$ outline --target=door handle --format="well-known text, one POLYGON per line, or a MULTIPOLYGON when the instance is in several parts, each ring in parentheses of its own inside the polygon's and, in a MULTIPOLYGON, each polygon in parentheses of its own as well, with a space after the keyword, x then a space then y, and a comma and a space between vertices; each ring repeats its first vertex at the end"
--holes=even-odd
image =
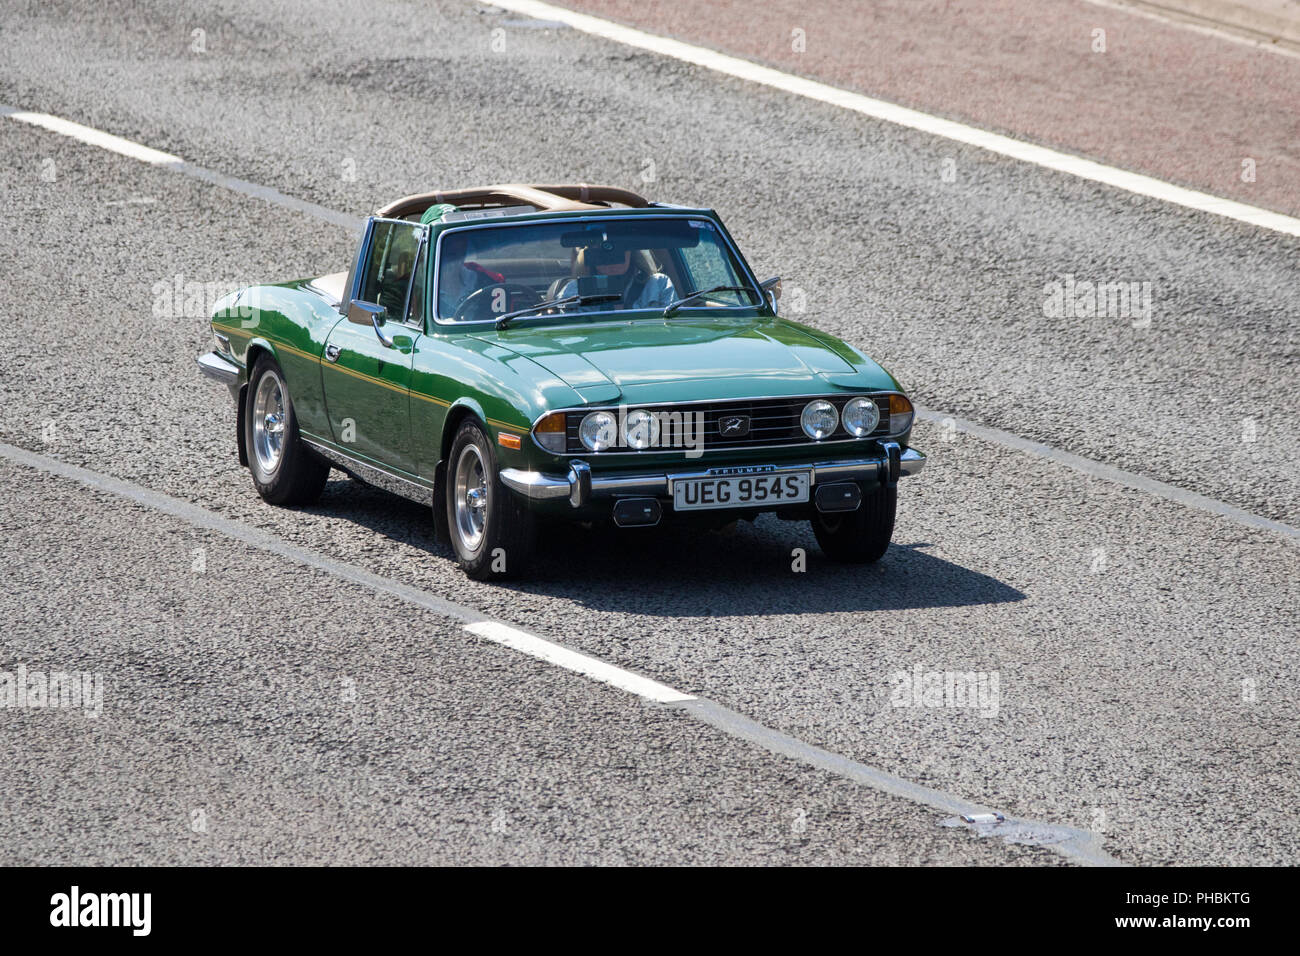
POLYGON ((325 358, 331 362, 335 362, 338 360, 340 353, 340 347, 334 344, 327 344, 324 351, 325 358))

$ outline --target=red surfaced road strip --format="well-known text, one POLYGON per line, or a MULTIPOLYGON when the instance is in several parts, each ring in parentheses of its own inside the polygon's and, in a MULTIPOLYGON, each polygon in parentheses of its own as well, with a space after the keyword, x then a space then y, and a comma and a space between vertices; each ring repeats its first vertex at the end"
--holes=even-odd
POLYGON ((715 0, 551 0, 557 4, 890 101, 1204 191, 1292 215, 1300 215, 1300 60, 1079 0, 715 0), (1105 52, 1093 52, 1097 29, 1105 30, 1105 52), (1254 182, 1243 181, 1243 163, 1254 159, 1254 182), (803 30, 805 50, 798 53, 795 30, 803 30))

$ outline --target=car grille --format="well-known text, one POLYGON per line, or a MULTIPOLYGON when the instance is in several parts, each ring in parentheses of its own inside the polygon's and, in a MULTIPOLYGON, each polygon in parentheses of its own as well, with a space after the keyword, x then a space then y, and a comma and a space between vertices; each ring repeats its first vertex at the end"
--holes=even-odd
MULTIPOLYGON (((626 406, 625 411, 641 410, 663 414, 658 446, 641 452, 647 454, 686 447, 684 438, 688 436, 695 442, 693 429, 698 427, 698 419, 688 421, 683 416, 702 414, 703 448, 707 451, 730 448, 773 447, 819 443, 812 442, 802 430, 800 419, 804 407, 815 398, 823 397, 841 412, 845 403, 855 395, 790 398, 679 404, 626 406), (728 418, 749 417, 748 434, 723 434, 723 424, 728 418)), ((581 420, 595 408, 566 413, 567 453, 592 454, 580 443, 579 430, 581 420)), ((889 435, 889 396, 871 396, 880 410, 881 421, 870 437, 889 435)), ((853 438, 840 424, 833 435, 823 441, 846 440, 853 438)), ((639 453, 627 447, 617 447, 605 453, 639 453)), ((612 412, 618 414, 618 408, 606 408, 612 412)))

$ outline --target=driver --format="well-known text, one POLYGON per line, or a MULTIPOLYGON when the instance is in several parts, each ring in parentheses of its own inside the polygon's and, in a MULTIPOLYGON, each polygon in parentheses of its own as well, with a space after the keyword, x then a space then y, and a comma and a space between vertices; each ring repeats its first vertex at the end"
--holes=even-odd
POLYGON ((483 288, 506 282, 503 275, 486 268, 473 259, 479 254, 474 237, 461 233, 451 233, 444 239, 443 256, 444 268, 439 278, 438 293, 438 311, 441 316, 453 315, 469 295, 483 288))
POLYGON ((411 276, 413 257, 413 253, 408 250, 400 250, 395 254, 393 263, 379 283, 379 304, 384 305, 390 318, 401 318, 402 309, 405 304, 407 291, 411 276))
POLYGON ((591 276, 603 277, 594 285, 597 293, 609 292, 621 294, 621 302, 598 302, 565 308, 581 311, 607 311, 615 308, 628 310, 645 309, 663 309, 673 301, 676 294, 671 279, 662 272, 650 272, 644 267, 639 254, 634 265, 632 249, 626 249, 622 253, 595 245, 575 248, 572 272, 574 277, 565 282, 555 293, 553 298, 564 298, 586 292, 585 284, 579 281, 580 277, 591 276))

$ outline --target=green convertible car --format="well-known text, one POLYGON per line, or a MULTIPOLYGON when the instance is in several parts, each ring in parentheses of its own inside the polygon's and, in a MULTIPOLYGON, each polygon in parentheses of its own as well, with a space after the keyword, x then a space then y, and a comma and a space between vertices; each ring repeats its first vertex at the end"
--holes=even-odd
POLYGON ((908 445, 915 411, 894 377, 862 353, 828 334, 778 317, 779 280, 758 281, 715 211, 656 203, 614 187, 501 185, 411 196, 389 204, 367 220, 351 270, 289 283, 248 287, 219 300, 211 322, 216 348, 198 359, 202 372, 226 384, 237 402, 237 453, 263 499, 281 505, 310 503, 320 495, 331 467, 426 505, 465 573, 477 578, 521 574, 528 566, 541 516, 642 528, 673 520, 722 526, 764 512, 811 522, 821 549, 837 561, 870 562, 884 555, 893 532, 898 479, 921 471, 926 458, 908 445))

